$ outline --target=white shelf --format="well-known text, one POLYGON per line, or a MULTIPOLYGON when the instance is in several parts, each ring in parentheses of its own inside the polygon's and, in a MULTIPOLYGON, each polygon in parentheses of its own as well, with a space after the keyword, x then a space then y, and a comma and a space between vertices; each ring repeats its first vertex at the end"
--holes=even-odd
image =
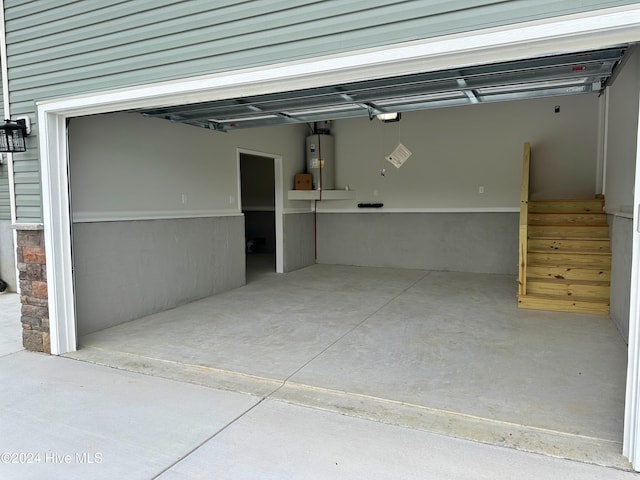
POLYGON ((336 200, 355 199, 355 192, 351 190, 325 190, 321 191, 317 190, 288 190, 288 200, 320 200, 320 194, 322 193, 322 200, 336 200))

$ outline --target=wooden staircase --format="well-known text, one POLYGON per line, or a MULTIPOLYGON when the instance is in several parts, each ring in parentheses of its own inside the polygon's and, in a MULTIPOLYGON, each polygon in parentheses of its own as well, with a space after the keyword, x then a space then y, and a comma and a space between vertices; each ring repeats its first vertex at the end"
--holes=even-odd
POLYGON ((606 216, 603 211, 604 199, 574 200, 552 200, 528 201, 528 174, 530 154, 529 146, 525 143, 525 154, 520 219, 520 256, 518 304, 521 308, 608 315, 609 310, 611 250, 606 216))

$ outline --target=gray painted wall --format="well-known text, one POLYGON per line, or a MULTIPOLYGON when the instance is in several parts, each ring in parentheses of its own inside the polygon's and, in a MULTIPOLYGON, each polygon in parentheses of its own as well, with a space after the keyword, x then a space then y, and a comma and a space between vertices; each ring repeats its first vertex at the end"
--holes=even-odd
POLYGON ((405 214, 365 213, 355 214, 318 214, 318 263, 366 266, 411 268, 453 271, 510 274, 517 274, 518 213, 409 213, 405 214))
MULTIPOLYGON (((292 184, 294 175, 304 169, 304 139, 308 130, 305 124, 241 130, 224 134, 208 130, 135 114, 116 113, 71 119, 69 130, 69 146, 71 177, 73 220, 121 220, 134 218, 182 217, 215 215, 223 212, 240 213, 239 201, 238 148, 262 152, 283 157, 283 176, 285 184, 292 184)), ((285 208, 290 204, 285 193, 283 200, 285 208)))
POLYGON ((623 67, 612 86, 608 88, 609 104, 609 111, 607 165, 605 192, 606 208, 609 213, 624 211, 632 214, 634 190, 635 169, 638 125, 638 108, 640 93, 640 50, 636 47, 626 63, 623 67))
POLYGON ((314 234, 314 217, 313 213, 299 213, 297 214, 288 214, 283 216, 284 240, 284 271, 288 272, 311 265, 315 263, 314 234))
POLYGON ((75 271, 78 333, 83 335, 150 314, 168 309, 187 302, 238 287, 245 283, 244 225, 242 216, 229 217, 74 224, 74 265, 75 271))
POLYGON ((17 287, 16 275, 15 252, 13 233, 13 229, 11 227, 11 222, 8 220, 0 220, 0 278, 8 284, 8 290, 15 292, 17 287))
POLYGON ((629 326, 632 253, 633 219, 608 215, 608 221, 610 226, 612 245, 611 291, 610 306, 610 315, 624 339, 628 344, 629 332, 629 326))
MULTIPOLYGON (((638 106, 640 91, 640 51, 636 48, 634 52, 620 72, 612 86, 608 88, 609 101, 607 167, 606 173, 605 210, 610 214, 620 213, 631 218, 633 213, 635 168, 637 144, 638 106)), ((615 215, 608 215, 612 246, 612 269, 610 313, 622 336, 628 341, 630 304, 630 277, 632 258, 633 219, 615 215)))
POLYGON ((16 197, 18 221, 23 223, 40 222, 42 218, 40 176, 34 101, 103 90, 289 61, 491 27, 634 3, 629 0, 586 0, 578 2, 570 0, 470 0, 451 2, 432 0, 356 0, 352 1, 282 0, 225 1, 194 0, 189 2, 134 0, 73 1, 67 0, 5 0, 5 6, 11 110, 13 115, 30 115, 34 133, 28 140, 28 153, 16 155, 16 197))

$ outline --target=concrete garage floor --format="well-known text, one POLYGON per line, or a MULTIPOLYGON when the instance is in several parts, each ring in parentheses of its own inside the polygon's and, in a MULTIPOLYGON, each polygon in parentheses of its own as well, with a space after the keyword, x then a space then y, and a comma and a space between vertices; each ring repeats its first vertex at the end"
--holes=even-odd
POLYGON ((552 478, 567 480, 633 480, 638 474, 458 439, 411 428, 400 427, 294 404, 277 399, 219 390, 157 377, 124 371, 66 358, 21 351, 0 357, 0 477, 4 480, 39 480, 43 479, 94 480, 121 478, 129 480, 260 479, 426 479, 485 480, 494 479, 534 480, 552 478))
POLYGON ((141 373, 254 395, 260 398, 326 410, 400 426, 618 468, 629 468, 621 454, 626 360, 626 345, 608 317, 520 310, 516 308, 514 276, 339 266, 315 265, 284 275, 250 272, 247 286, 83 337, 79 349, 71 357, 141 373))

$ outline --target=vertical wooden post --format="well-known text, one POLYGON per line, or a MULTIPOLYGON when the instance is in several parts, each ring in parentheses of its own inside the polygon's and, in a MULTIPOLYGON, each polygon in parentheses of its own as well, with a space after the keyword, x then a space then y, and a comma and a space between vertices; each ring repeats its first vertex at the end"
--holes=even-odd
POLYGON ((518 296, 526 296, 527 263, 528 213, 529 186, 530 168, 530 145, 527 141, 524 146, 520 204, 519 235, 519 265, 518 288, 518 296))

